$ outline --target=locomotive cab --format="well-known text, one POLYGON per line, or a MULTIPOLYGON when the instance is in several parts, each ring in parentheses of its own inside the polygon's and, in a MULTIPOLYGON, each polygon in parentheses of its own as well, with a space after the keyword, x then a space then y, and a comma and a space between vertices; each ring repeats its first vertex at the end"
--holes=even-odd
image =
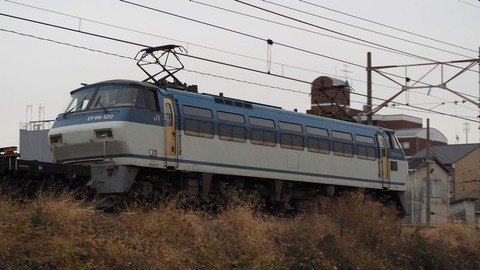
POLYGON ((138 171, 138 166, 145 166, 134 159, 136 153, 152 157, 152 166, 159 166, 157 153, 165 152, 163 144, 158 139, 160 131, 163 127, 164 116, 160 114, 161 108, 159 100, 159 90, 150 84, 123 80, 113 80, 85 86, 71 92, 71 98, 64 112, 58 115, 49 135, 51 150, 56 161, 60 163, 69 163, 90 165, 92 170, 92 179, 87 186, 97 193, 124 193, 129 191, 138 171))

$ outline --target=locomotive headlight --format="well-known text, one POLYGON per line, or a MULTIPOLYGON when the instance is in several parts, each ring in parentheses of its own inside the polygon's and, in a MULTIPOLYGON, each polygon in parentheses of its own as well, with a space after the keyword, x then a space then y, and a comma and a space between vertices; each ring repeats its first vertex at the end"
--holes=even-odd
POLYGON ((62 134, 54 134, 56 135, 51 135, 50 138, 50 143, 53 144, 59 144, 63 143, 63 139, 62 134))
POLYGON ((95 138, 98 139, 109 139, 113 138, 113 133, 111 129, 103 129, 99 130, 95 130, 95 138))

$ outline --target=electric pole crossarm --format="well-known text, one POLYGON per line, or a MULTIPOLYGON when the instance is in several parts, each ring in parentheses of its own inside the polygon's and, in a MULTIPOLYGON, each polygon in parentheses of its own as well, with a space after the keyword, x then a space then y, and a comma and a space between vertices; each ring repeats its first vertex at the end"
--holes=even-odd
MULTIPOLYGON (((426 66, 431 65, 446 65, 450 66, 452 65, 449 64, 463 63, 474 62, 474 63, 479 61, 479 59, 466 59, 464 60, 459 60, 443 62, 422 63, 416 64, 395 65, 381 66, 374 66, 370 68, 374 70, 379 69, 398 68, 405 67, 426 66)), ((456 66, 452 66, 453 67, 458 67, 456 66)))
POLYGON ((370 114, 372 115, 376 113, 381 109, 387 105, 387 104, 393 100, 398 96, 405 91, 406 91, 406 88, 402 87, 402 90, 400 91, 396 94, 390 98, 386 100, 381 104, 379 105, 374 109, 369 112, 367 112, 367 115, 370 114))
POLYGON ((391 78, 385 75, 380 71, 373 69, 373 71, 374 71, 378 74, 389 80, 398 85, 402 87, 404 86, 403 84, 398 82, 391 78))
POLYGON ((476 61, 475 62, 471 62, 469 65, 453 76, 448 80, 445 82, 443 83, 446 84, 448 83, 463 73, 468 70, 472 67, 477 64, 476 61))

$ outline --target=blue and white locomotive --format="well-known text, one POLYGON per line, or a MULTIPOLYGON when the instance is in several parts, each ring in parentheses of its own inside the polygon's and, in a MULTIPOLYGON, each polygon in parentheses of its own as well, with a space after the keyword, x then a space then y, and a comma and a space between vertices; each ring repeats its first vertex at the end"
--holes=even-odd
POLYGON ((86 187, 99 194, 125 194, 133 189, 146 196, 159 192, 182 191, 192 194, 206 195, 220 192, 226 185, 252 191, 268 201, 288 206, 311 199, 318 195, 333 196, 347 190, 359 190, 374 197, 395 202, 399 207, 403 207, 403 196, 408 169, 406 158, 392 130, 284 110, 280 108, 251 102, 155 85, 150 83, 126 80, 111 80, 85 86, 71 92, 71 101, 64 112, 58 116, 49 133, 51 148, 56 162, 91 165, 91 178, 86 187))

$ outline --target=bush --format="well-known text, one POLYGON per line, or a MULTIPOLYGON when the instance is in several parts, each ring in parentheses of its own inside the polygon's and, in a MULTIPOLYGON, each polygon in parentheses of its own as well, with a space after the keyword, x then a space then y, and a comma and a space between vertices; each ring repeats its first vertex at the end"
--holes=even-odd
POLYGON ((476 229, 459 224, 448 224, 433 228, 402 227, 393 210, 375 202, 365 201, 363 196, 355 193, 332 201, 322 200, 321 207, 295 216, 284 217, 272 216, 258 211, 253 204, 236 201, 216 213, 207 212, 178 206, 176 201, 165 202, 157 208, 146 211, 140 207, 132 207, 118 213, 104 213, 97 211, 91 206, 75 199, 73 194, 52 195, 42 194, 31 201, 15 201, 5 196, 0 198, 0 269, 230 269, 480 269, 480 237, 476 229))

